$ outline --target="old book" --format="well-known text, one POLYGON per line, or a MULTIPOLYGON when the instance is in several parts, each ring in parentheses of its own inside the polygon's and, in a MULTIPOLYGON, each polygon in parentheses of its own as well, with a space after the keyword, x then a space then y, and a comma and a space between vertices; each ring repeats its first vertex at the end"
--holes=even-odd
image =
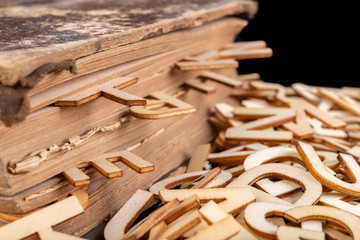
MULTIPOLYGON (((111 54, 123 54, 115 49, 115 48, 169 32, 200 25, 223 17, 232 14, 246 12, 252 15, 256 12, 256 5, 253 1, 243 0, 213 1, 204 1, 200 3, 190 1, 164 3, 160 1, 152 1, 150 13, 148 3, 141 1, 129 3, 125 1, 112 2, 108 1, 101 3, 91 0, 76 3, 72 1, 60 2, 45 1, 35 6, 28 6, 25 1, 20 1, 15 4, 10 1, 2 3, 0 23, 3 27, 0 61, 0 70, 1 96, 0 100, 1 120, 8 125, 23 120, 29 111, 28 102, 25 92, 34 87, 46 75, 66 70, 74 74, 78 71, 80 75, 108 67, 115 62, 107 61, 111 54), (83 70, 85 64, 91 61, 98 62, 92 70, 83 70), (15 24, 24 30, 19 31, 11 24, 15 24)), ((140 51, 140 56, 155 54, 155 51, 162 52, 172 47, 162 47, 156 49, 140 51)), ((51 81, 51 77, 41 84, 46 86, 51 81)), ((134 54, 130 54, 129 61, 137 58, 134 54)), ((138 45, 146 46, 146 43, 138 45)), ((132 46, 126 48, 131 50, 132 46)), ((123 59, 119 61, 127 61, 123 59)))
MULTIPOLYGON (((13 194, 33 185, 45 180, 61 172, 64 167, 70 167, 76 165, 76 162, 66 160, 57 154, 48 158, 48 160, 53 159, 56 161, 44 161, 38 169, 29 173, 15 174, 15 175, 8 171, 9 166, 28 158, 35 152, 42 149, 46 149, 55 144, 60 146, 71 137, 80 135, 99 126, 108 124, 116 120, 114 113, 120 111, 126 111, 127 107, 121 104, 102 98, 98 99, 77 107, 62 108, 50 106, 42 108, 30 114, 26 120, 22 123, 9 128, 7 127, 0 128, 2 139, 0 149, 0 155, 3 167, 2 169, 1 194, 13 194), (15 148, 11 147, 20 142, 22 142, 15 148), (21 179, 30 179, 24 183, 21 179), (60 166, 58 162, 64 163, 60 166), (56 126, 55 131, 51 131, 56 126), (46 135, 42 134, 46 131, 46 135)), ((131 63, 130 67, 135 66, 129 74, 123 76, 138 77, 140 82, 126 88, 126 92, 137 94, 137 96, 145 97, 153 91, 171 89, 181 85, 186 80, 194 77, 198 75, 199 71, 185 72, 174 72, 170 67, 171 62, 175 62, 191 54, 194 49, 202 49, 205 51, 209 49, 213 46, 219 48, 227 43, 232 41, 236 34, 239 30, 237 20, 230 19, 219 25, 217 29, 223 31, 224 35, 218 37, 213 37, 212 40, 200 46, 196 43, 187 47, 146 58, 146 60, 139 60, 131 63), (165 73, 159 75, 155 73, 162 71, 165 73), (144 61, 149 62, 143 66, 144 61), (234 22, 234 27, 230 28, 234 22)), ((54 87, 53 94, 50 94, 50 100, 58 92, 64 91, 65 95, 61 95, 65 98, 67 89, 73 89, 67 86, 63 87, 60 85, 54 87)), ((119 70, 127 71, 129 64, 121 64, 117 66, 119 70)), ((102 149, 98 147, 96 152, 100 154, 111 149, 102 149)), ((98 75, 94 75, 94 77, 84 79, 91 82, 96 80, 98 75)), ((113 72, 114 68, 102 70, 104 72, 113 72)), ((74 159, 76 151, 72 151, 70 159, 74 159)), ((48 89, 47 92, 52 91, 52 89, 48 89)), ((80 154, 78 160, 82 159, 80 154)))

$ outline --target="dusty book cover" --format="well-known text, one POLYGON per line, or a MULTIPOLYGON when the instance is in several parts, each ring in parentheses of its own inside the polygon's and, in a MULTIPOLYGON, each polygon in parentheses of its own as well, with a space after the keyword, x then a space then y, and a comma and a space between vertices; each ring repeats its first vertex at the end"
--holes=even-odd
POLYGON ((76 70, 75 60, 98 52, 104 51, 176 30, 192 27, 230 15, 247 12, 251 16, 256 12, 257 6, 253 1, 243 0, 206 0, 196 1, 192 0, 178 1, 145 1, 141 0, 131 1, 96 1, 92 0, 82 1, 37 1, 33 2, 21 1, 1 1, 0 6, 0 102, 0 118, 6 125, 10 125, 23 119, 29 111, 28 102, 24 92, 38 83, 39 80, 48 74, 65 70, 75 74, 76 70))

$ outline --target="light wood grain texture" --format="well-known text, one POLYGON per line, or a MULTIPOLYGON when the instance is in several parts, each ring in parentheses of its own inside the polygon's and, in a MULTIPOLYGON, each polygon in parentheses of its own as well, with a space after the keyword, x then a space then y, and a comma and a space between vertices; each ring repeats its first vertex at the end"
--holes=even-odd
POLYGON ((360 156, 360 146, 354 146, 348 150, 347 153, 352 155, 353 156, 357 157, 358 159, 360 156))
POLYGON ((272 162, 293 161, 298 163, 302 165, 305 165, 300 156, 296 150, 296 149, 285 147, 272 147, 262 150, 258 151, 250 155, 245 159, 244 163, 244 167, 245 171, 247 171, 254 167, 264 164, 272 162))
POLYGON ((92 167, 98 171, 100 173, 107 178, 111 179, 112 178, 121 177, 122 175, 122 170, 118 167, 104 158, 98 158, 91 161, 91 163, 92 167))
POLYGON ((149 172, 154 171, 154 165, 151 163, 147 161, 130 151, 126 150, 122 150, 118 151, 107 153, 99 157, 100 158, 105 158, 109 161, 111 162, 120 161, 138 173, 145 173, 149 172))
POLYGON ((233 124, 231 124, 230 120, 234 118, 234 113, 233 115, 234 107, 232 105, 225 103, 216 103, 214 107, 216 112, 220 115, 222 119, 224 119, 230 126, 233 124))
POLYGON ((301 223, 301 228, 304 230, 306 230, 318 232, 323 232, 323 225, 321 221, 311 220, 307 220, 309 221, 305 221, 301 223))
POLYGON ((288 180, 282 180, 274 182, 268 179, 262 179, 258 181, 257 180, 256 186, 273 196, 278 197, 283 197, 290 194, 295 192, 301 190, 301 186, 298 184, 292 181, 288 180))
MULTIPOLYGON (((278 91, 281 90, 285 90, 283 85, 277 83, 267 82, 260 80, 258 81, 254 81, 249 83, 250 87, 250 88, 260 90, 274 90, 278 91)), ((283 93, 286 95, 286 92, 283 93)))
POLYGON ((104 231, 104 236, 106 240, 112 240, 121 239, 125 234, 127 230, 140 214, 150 202, 153 198, 153 194, 147 191, 141 190, 137 190, 133 196, 129 199, 127 201, 122 207, 112 218, 107 224, 104 231))
POLYGON ((346 229, 350 233, 354 240, 360 239, 360 222, 359 218, 351 214, 344 211, 329 207, 323 206, 301 206, 285 211, 285 217, 297 223, 308 220, 325 220, 333 222, 339 224, 346 229))
POLYGON ((359 100, 360 98, 360 88, 354 87, 342 87, 341 89, 341 93, 342 92, 347 95, 351 97, 359 100))
POLYGON ((149 119, 155 119, 164 118, 188 114, 192 113, 196 111, 195 107, 180 100, 170 96, 162 92, 155 92, 149 95, 156 99, 156 102, 149 103, 149 108, 146 106, 134 106, 130 108, 130 113, 134 116, 138 118, 149 119), (170 108, 161 110, 153 109, 154 106, 159 107, 167 106, 170 108))
POLYGON ((200 180, 198 181, 195 180, 195 182, 193 186, 192 187, 193 189, 202 188, 206 187, 210 182, 220 174, 221 174, 221 169, 219 167, 215 167, 217 168, 214 168, 202 176, 200 180))
POLYGON ((186 84, 187 86, 195 89, 201 91, 199 92, 203 92, 207 94, 211 94, 217 91, 216 90, 213 86, 207 84, 201 80, 199 79, 190 79, 185 82, 185 86, 186 84))
POLYGON ((187 61, 183 62, 179 62, 175 64, 175 67, 181 71, 185 71, 202 70, 221 69, 226 68, 237 68, 238 66, 238 62, 234 60, 228 59, 224 60, 219 60, 205 61, 189 62, 187 61))
POLYGON ((329 91, 323 88, 319 88, 318 91, 319 95, 333 102, 340 107, 352 113, 357 116, 360 116, 360 103, 348 96, 342 96, 337 94, 337 93, 329 91))
POLYGON ((327 193, 324 193, 321 197, 319 201, 321 203, 324 205, 334 207, 338 209, 340 209, 353 214, 359 217, 360 217, 360 206, 358 203, 354 202, 351 203, 351 198, 349 199, 346 195, 335 192, 331 192, 327 193))
POLYGON ((291 100, 290 102, 290 106, 297 106, 296 110, 297 109, 301 108, 305 110, 305 111, 308 115, 317 119, 324 123, 324 124, 330 128, 334 128, 337 129, 341 128, 345 128, 346 124, 345 122, 337 118, 326 112, 321 110, 315 106, 309 103, 304 100, 291 100))
POLYGON ((241 101, 241 105, 248 108, 262 108, 271 106, 267 101, 262 99, 250 98, 251 99, 246 99, 241 101))
POLYGON ((314 104, 316 104, 320 103, 321 99, 320 97, 316 95, 316 88, 315 91, 312 91, 312 88, 304 84, 300 83, 295 83, 290 86, 296 91, 296 93, 299 95, 310 102, 314 104))
POLYGON ((246 49, 248 50, 242 49, 233 48, 231 49, 220 51, 219 56, 220 59, 235 59, 240 60, 247 59, 260 58, 264 58, 271 57, 273 54, 273 52, 271 48, 257 49, 246 49))
POLYGON ((182 201, 186 199, 195 194, 198 196, 201 202, 206 202, 210 200, 220 201, 219 206, 227 212, 231 214, 239 211, 251 202, 255 201, 255 197, 248 189, 244 188, 213 188, 209 189, 188 189, 166 190, 161 190, 159 194, 160 199, 164 202, 168 202, 176 198, 182 201))
POLYGON ((165 230, 166 232, 167 227, 166 223, 163 221, 162 221, 156 225, 150 230, 149 237, 148 239, 151 240, 155 240, 159 239, 159 237, 165 230))
MULTIPOLYGON (((38 211, 6 225, 0 228, 0 235, 2 239, 21 239, 25 237, 29 236, 38 232, 43 239, 61 239, 60 237, 68 236, 64 234, 59 234, 51 229, 51 227, 83 212, 84 210, 82 206, 77 197, 73 196, 68 198, 38 211)), ((69 236, 68 239, 81 239, 81 238, 69 236)))
POLYGON ((242 86, 243 82, 239 81, 241 80, 231 78, 214 72, 208 71, 204 72, 202 72, 199 76, 199 78, 215 81, 228 86, 235 88, 239 88, 242 86))
POLYGON ((64 99, 59 100, 55 102, 55 106, 59 106, 63 107, 70 106, 78 106, 88 102, 102 96, 114 101, 127 105, 133 106, 136 105, 146 105, 146 100, 131 94, 124 92, 117 90, 119 90, 136 83, 139 80, 135 78, 123 78, 119 77, 109 81, 99 84, 89 88, 84 91, 77 93, 64 99))
POLYGON ((229 127, 229 126, 228 122, 223 122, 225 121, 218 119, 220 118, 210 116, 208 119, 208 122, 216 127, 220 129, 225 129, 229 127))
POLYGON ((323 111, 328 112, 333 108, 334 104, 330 101, 329 101, 326 99, 321 99, 321 100, 318 105, 318 108, 323 111))
POLYGON ((249 130, 255 130, 264 129, 270 127, 276 127, 281 125, 294 119, 295 117, 295 111, 291 109, 287 108, 253 108, 235 107, 234 110, 234 117, 242 120, 253 119, 258 119, 253 121, 246 123, 238 127, 238 129, 249 130))
POLYGON ((198 210, 192 210, 192 211, 180 219, 179 219, 166 229, 159 237, 159 239, 168 239, 170 240, 177 239, 183 235, 186 232, 201 222, 201 218, 200 214, 198 210))
POLYGON ((242 230, 241 225, 230 215, 220 221, 213 224, 209 227, 201 231, 200 231, 193 236, 188 239, 190 240, 213 239, 227 239, 233 236, 237 233, 242 230))
POLYGON ((45 240, 53 240, 51 239, 58 240, 66 239, 73 240, 78 240, 83 239, 85 238, 80 238, 75 236, 71 236, 67 234, 62 233, 53 231, 53 230, 49 228, 47 229, 42 229, 38 231, 38 235, 40 239, 45 240))
MULTIPOLYGON (((252 154, 245 159, 244 164, 244 169, 247 171, 252 168, 262 164, 273 162, 292 161, 297 163, 303 166, 306 166, 296 149, 292 148, 284 147, 272 147, 266 149, 260 150, 252 154)), ((341 164, 337 159, 337 154, 333 152, 327 151, 316 151, 316 153, 321 159, 324 164, 331 169, 337 168, 341 164)))
POLYGON ((122 239, 138 239, 145 236, 150 232, 151 228, 155 226, 165 218, 167 214, 171 211, 172 208, 179 204, 179 202, 176 198, 163 206, 159 208, 148 217, 138 223, 134 226, 124 235, 122 239))
POLYGON ((250 228, 252 230, 257 234, 263 237, 270 238, 274 238, 279 227, 279 226, 266 220, 266 217, 275 216, 281 216, 288 210, 295 206, 282 204, 266 202, 256 202, 251 204, 246 207, 244 216, 246 223, 250 228))
POLYGON ((258 49, 265 48, 267 45, 265 41, 259 40, 257 41, 243 41, 231 43, 226 45, 223 49, 231 49, 233 48, 246 50, 253 49, 258 49))
POLYGON ((247 82, 252 81, 259 80, 260 78, 260 74, 258 73, 251 73, 247 74, 240 74, 235 78, 239 81, 247 82))
MULTIPOLYGON (((211 200, 206 204, 199 210, 205 220, 211 225, 221 221, 230 215, 222 209, 218 204, 211 200)), ((230 239, 235 240, 235 239, 244 240, 246 239, 251 240, 256 240, 256 238, 240 224, 241 228, 241 229, 237 234, 230 238, 230 239)))
POLYGON ((195 55, 196 56, 194 56, 187 57, 181 60, 185 61, 199 61, 214 60, 218 58, 218 51, 214 50, 211 50, 209 51, 195 55))
POLYGON ((191 229, 183 234, 183 237, 187 238, 192 236, 196 234, 198 232, 202 230, 207 228, 209 226, 207 222, 202 218, 201 219, 200 223, 195 226, 191 229))
POLYGON ((246 150, 253 150, 258 151, 263 150, 269 148, 269 147, 261 143, 251 143, 243 145, 246 150))
MULTIPOLYGON (((235 219, 248 231, 255 235, 257 240, 265 240, 269 239, 267 238, 262 237, 257 234, 252 230, 249 227, 246 223, 244 216, 244 212, 246 211, 242 211, 235 219)), ((278 221, 274 222, 273 219, 276 217, 270 217, 272 218, 267 218, 269 222, 273 223, 277 225, 278 225, 278 221)), ((282 219, 281 217, 277 217, 277 218, 281 218, 282 219)), ((282 220, 283 222, 285 221, 283 220, 282 220)))
POLYGON ((324 230, 324 231, 326 234, 326 235, 335 240, 352 240, 351 236, 350 236, 339 231, 331 227, 327 226, 326 226, 324 230))
POLYGON ((179 204, 174 207, 167 215, 164 221, 165 221, 166 224, 169 224, 173 222, 179 218, 181 216, 193 209, 195 209, 200 207, 200 199, 195 195, 194 195, 183 201, 179 204))
POLYGON ((226 135, 225 135, 227 140, 244 141, 250 141, 271 142, 289 142, 293 139, 293 135, 292 132, 286 131, 280 131, 270 132, 258 130, 246 130, 234 128, 228 128, 226 131, 226 135))
POLYGON ((321 232, 306 230, 300 228, 285 226, 280 226, 277 231, 276 235, 279 240, 299 240, 303 239, 316 240, 325 240, 325 233, 321 232))
POLYGON ((197 146, 192 154, 192 156, 190 160, 189 161, 186 171, 187 173, 192 172, 198 171, 202 171, 205 165, 206 161, 211 149, 211 145, 209 144, 204 144, 197 146))
POLYGON ((278 84, 274 84, 264 83, 258 82, 257 84, 261 86, 259 86, 255 85, 255 82, 251 82, 251 85, 255 87, 257 89, 262 88, 264 84, 264 89, 275 89, 278 91, 276 95, 276 99, 288 105, 297 110, 300 109, 304 109, 305 112, 310 116, 318 119, 324 123, 326 125, 331 128, 345 128, 346 125, 345 122, 339 119, 334 117, 330 114, 326 112, 321 110, 310 103, 302 99, 292 99, 286 96, 286 91, 284 87, 278 84))
POLYGON ((314 134, 326 137, 331 137, 335 138, 346 139, 348 136, 345 130, 339 129, 333 129, 325 128, 322 126, 322 122, 316 119, 309 118, 309 121, 313 128, 314 134))
POLYGON ((297 106, 299 105, 290 103, 290 105, 296 112, 295 122, 288 122, 283 124, 283 127, 288 130, 293 132, 295 136, 299 139, 304 139, 309 138, 313 136, 313 130, 308 119, 304 108, 299 107, 297 106))
POLYGON ((346 166, 348 174, 351 174, 356 181, 355 183, 348 183, 341 180, 335 177, 323 164, 311 145, 299 141, 296 147, 300 155, 304 161, 308 169, 314 177, 324 185, 329 188, 338 192, 353 196, 360 196, 360 186, 357 180, 360 172, 360 167, 352 156, 340 153, 339 156, 342 164, 346 166))
POLYGON ((211 200, 203 206, 201 208, 199 211, 204 219, 210 224, 212 224, 220 221, 228 216, 229 214, 217 204, 212 200, 211 200))
POLYGON ((254 90, 250 89, 248 90, 242 89, 238 89, 240 90, 236 90, 231 93, 231 96, 242 99, 243 98, 256 98, 268 100, 272 100, 275 98, 276 92, 275 90, 254 90))
POLYGON ((72 193, 69 194, 72 196, 76 196, 78 199, 83 208, 86 209, 89 205, 89 197, 87 192, 85 191, 89 188, 86 187, 82 187, 84 188, 81 188, 72 192, 72 193))
POLYGON ((225 171, 226 171, 232 174, 233 177, 236 177, 242 174, 245 170, 243 166, 244 165, 239 165, 241 166, 238 166, 226 169, 225 171))
POLYGON ((227 152, 213 153, 209 154, 208 158, 209 162, 214 163, 220 165, 236 166, 244 163, 244 160, 250 155, 256 152, 254 151, 241 151, 239 152, 227 152))
POLYGON ((333 150, 331 151, 341 151, 346 152, 351 149, 349 148, 353 145, 349 145, 347 141, 341 139, 330 137, 326 137, 318 135, 316 137, 321 140, 333 150))
MULTIPOLYGON (((189 181, 193 181, 209 172, 209 170, 204 170, 206 171, 200 171, 187 173, 165 179, 154 184, 148 190, 156 195, 158 195, 161 190, 169 189, 176 186, 189 181)), ((206 186, 207 188, 214 187, 218 187, 225 184, 231 180, 232 176, 228 173, 224 171, 220 171, 222 172, 210 183, 206 186)))
POLYGON ((90 177, 87 175, 82 171, 76 167, 74 167, 66 170, 62 173, 67 180, 72 184, 70 185, 77 186, 88 185, 90 182, 90 177))
POLYGON ((298 184, 303 188, 304 192, 301 198, 296 201, 295 205, 307 205, 316 203, 320 197, 322 192, 322 185, 309 173, 304 170, 298 168, 277 163, 270 163, 255 167, 245 172, 228 185, 227 187, 239 187, 245 185, 251 185, 257 181, 266 177, 270 176, 274 177, 278 177, 296 182, 298 184))

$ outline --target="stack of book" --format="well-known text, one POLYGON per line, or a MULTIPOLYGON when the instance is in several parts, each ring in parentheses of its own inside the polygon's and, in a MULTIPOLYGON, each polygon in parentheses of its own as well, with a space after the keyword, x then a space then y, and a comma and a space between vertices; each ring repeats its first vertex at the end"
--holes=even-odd
MULTIPOLYGON (((259 74, 237 75, 238 59, 270 57, 272 52, 263 41, 232 43, 236 36, 247 24, 246 20, 227 16, 241 13, 252 19, 257 10, 257 2, 247 0, 159 1, 87 1, 44 1, 31 5, 23 1, 5 1, 0 6, 0 211, 0 225, 5 225, 66 198, 73 193, 79 197, 79 189, 88 195, 82 204, 86 208, 82 213, 55 226, 55 231, 78 236, 84 235, 120 208, 137 189, 146 189, 154 182, 187 162, 196 145, 208 142, 215 137, 216 131, 207 123, 209 107, 226 97, 233 88, 238 88, 248 81, 259 79, 259 74)), ((38 231, 35 226, 30 235, 38 231)))

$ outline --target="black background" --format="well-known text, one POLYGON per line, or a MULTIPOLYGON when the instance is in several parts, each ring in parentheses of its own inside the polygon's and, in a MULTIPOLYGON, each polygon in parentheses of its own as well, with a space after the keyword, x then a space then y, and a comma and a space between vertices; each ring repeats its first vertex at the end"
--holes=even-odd
POLYGON ((238 35, 238 40, 265 40, 274 53, 273 57, 268 59, 244 60, 240 61, 239 69, 240 73, 260 72, 263 80, 289 85, 296 82, 302 82, 310 85, 331 86, 335 87, 346 86, 360 87, 359 75, 360 71, 359 61, 360 53, 360 13, 355 5, 357 1, 329 1, 325 2, 319 1, 293 1, 259 0, 259 9, 257 15, 250 21, 248 26, 238 35))

